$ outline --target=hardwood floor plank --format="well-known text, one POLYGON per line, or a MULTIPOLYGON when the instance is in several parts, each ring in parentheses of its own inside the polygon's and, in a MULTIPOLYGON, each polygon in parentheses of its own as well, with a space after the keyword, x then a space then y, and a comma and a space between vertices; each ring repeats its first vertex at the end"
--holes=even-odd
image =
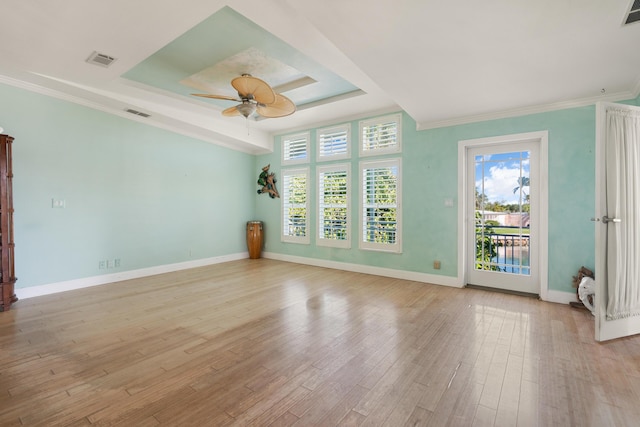
POLYGON ((159 398, 146 400, 142 401, 137 399, 137 396, 124 402, 122 407, 116 411, 112 408, 108 407, 103 410, 95 412, 86 418, 94 425, 99 426, 136 426, 140 423, 161 424, 155 415, 161 410, 180 411, 182 407, 190 401, 194 394, 194 390, 188 387, 184 387, 162 393, 158 391, 159 398))
POLYGON ((521 382, 522 384, 523 361, 522 357, 513 354, 509 354, 504 377, 496 414, 496 425, 516 425, 518 420, 518 412, 520 400, 521 382))
MULTIPOLYGON (((395 374, 395 368, 389 371, 389 376, 382 379, 379 387, 377 386, 366 395, 354 409, 367 417, 364 424, 369 426, 382 425, 396 408, 407 394, 411 395, 410 400, 420 398, 418 394, 424 390, 424 385, 416 382, 421 372, 421 366, 414 363, 403 363, 398 366, 399 372, 395 374)), ((401 408, 405 413, 407 408, 401 408)))
POLYGON ((0 425, 58 426, 164 426, 373 425, 414 425, 635 426, 640 418, 640 335, 599 344, 593 341, 594 318, 588 311, 517 296, 470 289, 459 289, 263 259, 242 260, 18 301, 9 312, 0 313, 0 425))
POLYGON ((340 421, 336 426, 345 427, 353 427, 360 426, 364 422, 365 416, 359 413, 352 410, 342 419, 340 421))
POLYGON ((236 418, 234 424, 239 425, 245 425, 255 427, 272 425, 278 419, 288 412, 290 408, 307 397, 312 391, 300 386, 293 390, 283 398, 278 400, 278 395, 272 400, 261 401, 259 405, 256 405, 236 418))
POLYGON ((369 391, 353 409, 363 415, 368 416, 375 407, 387 400, 388 393, 392 392, 397 382, 403 383, 409 380, 413 381, 415 379, 414 375, 418 375, 420 365, 413 363, 412 360, 417 352, 414 348, 397 355, 393 354, 393 362, 388 369, 383 363, 384 375, 374 384, 370 387, 366 387, 369 391))
POLYGON ((296 423, 302 426, 313 425, 317 425, 319 421, 339 403, 349 392, 350 388, 338 382, 329 381, 314 390, 289 410, 289 412, 295 415, 299 418, 296 423))
POLYGON ((454 405, 448 418, 448 422, 444 423, 445 421, 433 423, 433 425, 445 425, 454 427, 472 425, 476 415, 478 403, 480 400, 483 388, 482 384, 475 382, 473 372, 473 367, 468 374, 469 378, 467 381, 463 381, 464 373, 459 380, 454 381, 451 391, 446 392, 452 396, 445 396, 442 401, 442 405, 437 408, 439 418, 442 411, 446 415, 449 409, 449 405, 454 401, 454 405))
POLYGON ((416 406, 411 414, 407 420, 404 424, 404 427, 414 427, 425 426, 429 425, 432 413, 425 409, 416 406))
POLYGON ((538 399, 538 394, 539 392, 537 383, 523 379, 521 384, 520 397, 518 404, 517 423, 518 426, 527 427, 534 427, 540 425, 538 410, 539 406, 538 399))
MULTIPOLYGON (((290 394, 304 387, 302 385, 309 377, 313 375, 315 370, 312 366, 292 377, 283 376, 279 377, 266 386, 256 390, 246 398, 233 402, 227 407, 226 412, 237 419, 248 419, 250 420, 259 416, 261 412, 280 402, 283 399, 287 398, 291 400, 290 394)), ((310 389, 308 393, 297 393, 296 404, 311 393, 310 389)), ((287 407, 285 411, 290 411, 292 405, 287 407)))
MULTIPOLYGON (((409 386, 408 390, 402 395, 388 417, 384 420, 384 424, 388 425, 399 426, 405 425, 414 414, 420 400, 426 390, 426 386, 417 382, 413 382, 409 386)), ((375 419, 373 419, 373 425, 381 425, 382 423, 377 423, 375 419)))
POLYGON ((497 345, 494 352, 484 385, 483 391, 480 402, 480 405, 490 409, 497 410, 502 390, 508 359, 509 347, 505 345, 497 345))
POLYGON ((473 426, 476 427, 494 426, 495 422, 496 410, 479 405, 477 409, 473 423, 473 426))
POLYGON ((298 418, 294 415, 288 412, 287 412, 281 416, 274 421, 274 422, 268 425, 271 427, 286 427, 294 425, 298 420, 298 418))
POLYGON ((319 420, 318 425, 335 426, 346 422, 350 415, 353 407, 357 404, 368 391, 369 390, 355 384, 350 390, 331 410, 327 412, 325 416, 319 420))
MULTIPOLYGON (((465 392, 471 383, 473 383, 472 372, 472 366, 461 362, 455 369, 448 380, 448 383, 444 384, 443 389, 439 396, 438 400, 433 407, 433 410, 430 410, 429 425, 438 426, 445 426, 452 423, 454 418, 457 418, 455 425, 461 425, 461 417, 456 417, 456 410, 464 413, 466 406, 473 416, 480 394, 475 397, 465 392)), ((418 405, 423 408, 422 401, 418 405)))

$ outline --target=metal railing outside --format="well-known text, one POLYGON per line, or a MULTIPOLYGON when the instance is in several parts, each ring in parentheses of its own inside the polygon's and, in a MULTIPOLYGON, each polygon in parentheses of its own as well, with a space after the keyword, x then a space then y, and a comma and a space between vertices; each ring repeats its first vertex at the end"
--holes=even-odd
MULTIPOLYGON (((513 233, 495 232, 477 227, 476 232, 477 238, 488 237, 489 246, 484 250, 492 254, 495 249, 496 256, 492 257, 490 263, 490 268, 484 268, 488 269, 510 273, 528 275, 530 274, 530 235, 518 233, 519 227, 499 226, 500 229, 514 229, 513 233)), ((483 264, 483 259, 478 258, 477 261, 483 264)))

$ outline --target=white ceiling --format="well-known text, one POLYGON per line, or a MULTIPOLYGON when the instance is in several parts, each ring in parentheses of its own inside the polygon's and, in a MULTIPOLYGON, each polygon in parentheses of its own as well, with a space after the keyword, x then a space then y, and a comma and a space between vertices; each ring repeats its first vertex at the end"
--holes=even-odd
MULTIPOLYGON (((260 153, 270 151, 272 134, 399 109, 405 110, 423 129, 575 106, 633 98, 640 94, 640 23, 622 26, 632 0, 459 0, 451 3, 440 0, 181 0, 66 0, 60 3, 35 0, 1 0, 0 82, 44 93, 247 152, 260 153), (310 60, 367 94, 300 110, 290 117, 249 122, 249 132, 244 118, 222 118, 219 105, 124 79, 126 73, 227 5, 310 60), (94 50, 118 58, 108 69, 84 62, 94 50), (146 119, 123 112, 129 107, 152 115, 146 119)), ((203 40, 199 42, 224 49, 230 40, 203 40)))

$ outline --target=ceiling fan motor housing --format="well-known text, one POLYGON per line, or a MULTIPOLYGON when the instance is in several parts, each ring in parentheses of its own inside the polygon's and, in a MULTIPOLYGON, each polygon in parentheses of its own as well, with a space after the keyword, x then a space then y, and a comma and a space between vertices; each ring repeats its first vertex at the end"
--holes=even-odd
POLYGON ((246 118, 254 112, 256 108, 256 105, 252 103, 243 101, 243 103, 236 106, 236 108, 241 114, 243 116, 246 118))

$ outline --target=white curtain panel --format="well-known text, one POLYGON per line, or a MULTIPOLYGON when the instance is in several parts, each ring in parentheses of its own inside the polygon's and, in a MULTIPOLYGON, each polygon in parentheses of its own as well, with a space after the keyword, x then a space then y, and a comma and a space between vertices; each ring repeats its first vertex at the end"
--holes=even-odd
POLYGON ((606 125, 606 201, 608 218, 620 218, 621 222, 609 222, 607 226, 607 289, 608 293, 607 308, 607 320, 613 320, 640 315, 640 113, 626 110, 618 110, 614 108, 607 110, 606 125))

